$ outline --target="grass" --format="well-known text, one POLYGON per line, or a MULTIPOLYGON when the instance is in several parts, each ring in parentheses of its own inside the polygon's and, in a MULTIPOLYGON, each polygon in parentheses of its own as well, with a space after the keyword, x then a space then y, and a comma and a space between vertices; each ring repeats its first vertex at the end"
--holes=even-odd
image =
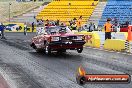
POLYGON ((9 3, 11 3, 10 8, 10 13, 11 17, 17 16, 24 13, 29 11, 36 7, 40 6, 45 2, 50 1, 51 0, 46 0, 43 2, 16 2, 16 0, 0 0, 0 22, 4 22, 8 20, 9 18, 9 3))

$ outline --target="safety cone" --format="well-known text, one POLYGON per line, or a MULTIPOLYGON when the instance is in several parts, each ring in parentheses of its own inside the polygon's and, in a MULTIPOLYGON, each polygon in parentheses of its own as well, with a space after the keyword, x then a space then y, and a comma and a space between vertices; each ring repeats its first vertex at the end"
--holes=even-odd
POLYGON ((128 35, 127 39, 128 41, 132 41, 132 31, 131 33, 132 29, 132 26, 129 26, 128 29, 128 35))

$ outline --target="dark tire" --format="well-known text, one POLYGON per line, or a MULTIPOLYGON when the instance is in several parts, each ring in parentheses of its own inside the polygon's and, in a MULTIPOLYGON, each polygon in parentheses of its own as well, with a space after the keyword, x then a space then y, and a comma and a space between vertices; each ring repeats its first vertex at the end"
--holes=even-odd
POLYGON ((33 42, 30 46, 34 49, 37 50, 35 51, 39 53, 42 52, 44 51, 42 49, 38 49, 33 42))
POLYGON ((76 80, 78 84, 82 86, 85 85, 86 81, 86 78, 84 77, 76 77, 76 80))
POLYGON ((49 43, 46 43, 45 48, 45 54, 48 54, 46 55, 51 54, 51 50, 48 44, 49 43))
POLYGON ((41 49, 35 49, 37 53, 42 53, 44 51, 41 49))
POLYGON ((78 53, 82 53, 83 49, 83 46, 82 48, 78 48, 77 51, 78 53))
POLYGON ((45 53, 44 50, 45 49, 35 49, 37 53, 45 53))
POLYGON ((22 28, 23 27, 19 26, 18 30, 21 30, 22 28))

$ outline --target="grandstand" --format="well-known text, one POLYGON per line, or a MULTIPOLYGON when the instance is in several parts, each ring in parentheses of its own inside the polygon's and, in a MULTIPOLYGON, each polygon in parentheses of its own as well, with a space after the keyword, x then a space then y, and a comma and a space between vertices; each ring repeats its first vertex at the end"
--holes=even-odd
POLYGON ((107 18, 117 19, 119 23, 123 23, 127 21, 132 22, 132 1, 130 0, 109 0, 107 3, 107 4, 103 12, 101 20, 99 22, 99 26, 103 26, 103 25, 106 21, 107 18))
POLYGON ((81 14, 83 18, 83 22, 87 22, 87 21, 91 15, 93 11, 96 7, 96 6, 98 3, 98 1, 90 0, 56 0, 52 1, 52 2, 48 4, 48 6, 44 9, 37 15, 36 19, 40 19, 47 20, 45 19, 54 20, 60 19, 58 20, 62 21, 67 22, 74 18, 78 19, 80 15, 81 17, 81 14))

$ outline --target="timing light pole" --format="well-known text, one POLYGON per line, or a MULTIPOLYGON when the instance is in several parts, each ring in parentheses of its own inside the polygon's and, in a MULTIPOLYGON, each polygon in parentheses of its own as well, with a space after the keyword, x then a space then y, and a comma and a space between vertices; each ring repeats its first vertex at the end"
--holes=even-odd
POLYGON ((9 23, 10 21, 10 9, 11 3, 9 3, 9 23))

